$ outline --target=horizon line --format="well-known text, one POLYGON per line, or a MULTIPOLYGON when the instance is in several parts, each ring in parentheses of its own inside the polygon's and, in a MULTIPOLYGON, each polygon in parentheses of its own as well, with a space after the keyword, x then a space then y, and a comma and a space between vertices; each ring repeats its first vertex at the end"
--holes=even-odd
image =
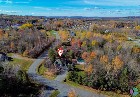
POLYGON ((134 17, 140 17, 140 16, 75 16, 77 15, 73 16, 75 15, 71 16, 66 16, 68 15, 64 16, 66 15, 62 16, 57 15, 59 16, 55 15, 57 16, 44 16, 46 15, 43 16, 39 15, 41 16, 37 15, 22 15, 10 14, 6 14, 0 13, 0 15, 4 15, 13 16, 27 16, 40 17, 81 17, 94 18, 121 18, 134 17))

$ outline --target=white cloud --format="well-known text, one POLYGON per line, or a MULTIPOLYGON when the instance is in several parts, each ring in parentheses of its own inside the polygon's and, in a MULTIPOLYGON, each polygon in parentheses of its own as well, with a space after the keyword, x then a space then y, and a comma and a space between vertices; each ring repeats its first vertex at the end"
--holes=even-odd
POLYGON ((50 8, 43 7, 39 7, 35 6, 37 7, 32 7, 36 9, 48 10, 53 10, 50 8))
POLYGON ((12 0, 0 0, 0 3, 4 3, 11 4, 13 3, 12 0))
POLYGON ((9 10, 1 10, 1 12, 8 13, 19 13, 23 11, 19 11, 9 10))
POLYGON ((84 10, 90 10, 88 11, 94 10, 101 9, 101 8, 94 6, 96 7, 88 8, 84 8, 84 10))
POLYGON ((15 2, 13 3, 22 4, 27 4, 31 2, 15 2))
POLYGON ((0 0, 0 3, 13 4, 11 3, 22 4, 27 4, 31 2, 14 2, 11 0, 0 0))

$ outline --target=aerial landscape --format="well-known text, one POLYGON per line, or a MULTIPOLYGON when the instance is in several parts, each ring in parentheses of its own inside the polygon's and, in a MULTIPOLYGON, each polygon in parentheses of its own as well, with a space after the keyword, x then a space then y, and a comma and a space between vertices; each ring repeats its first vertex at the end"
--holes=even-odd
POLYGON ((0 97, 140 97, 140 0, 50 0, 0 0, 0 97))

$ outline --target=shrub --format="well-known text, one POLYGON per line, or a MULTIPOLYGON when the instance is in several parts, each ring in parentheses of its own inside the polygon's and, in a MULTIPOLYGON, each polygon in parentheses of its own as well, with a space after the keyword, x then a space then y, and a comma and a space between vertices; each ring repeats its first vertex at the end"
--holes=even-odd
POLYGON ((53 91, 53 93, 48 97, 57 97, 60 92, 57 90, 53 91))

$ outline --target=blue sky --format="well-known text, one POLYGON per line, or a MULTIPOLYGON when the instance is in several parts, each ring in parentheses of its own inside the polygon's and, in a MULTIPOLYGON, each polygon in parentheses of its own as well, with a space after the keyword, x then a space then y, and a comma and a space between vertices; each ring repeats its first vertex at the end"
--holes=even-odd
POLYGON ((0 0, 0 13, 9 14, 21 15, 25 15, 48 16, 90 16, 107 17, 112 17, 117 16, 115 17, 132 16, 140 16, 140 0, 0 0))

